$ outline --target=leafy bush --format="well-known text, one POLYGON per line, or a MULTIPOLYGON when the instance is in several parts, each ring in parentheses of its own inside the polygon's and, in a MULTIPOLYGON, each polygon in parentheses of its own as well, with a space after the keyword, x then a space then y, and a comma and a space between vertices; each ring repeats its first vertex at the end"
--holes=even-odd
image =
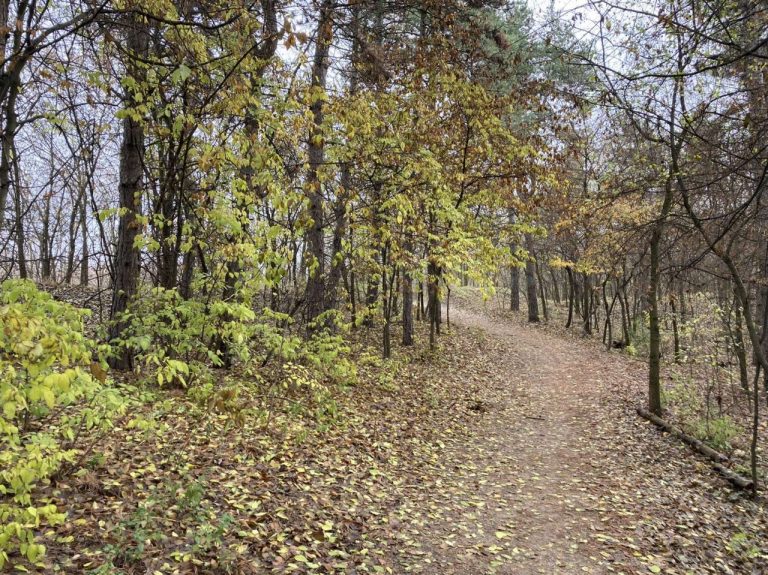
POLYGON ((704 409, 704 404, 696 382, 688 376, 682 375, 676 372, 672 372, 671 377, 674 384, 662 390, 662 400, 664 404, 668 404, 674 407, 680 418, 684 421, 690 421, 696 419, 704 409))
POLYGON ((344 356, 349 350, 339 332, 338 319, 329 312, 321 319, 329 326, 333 325, 335 329, 320 329, 307 341, 293 334, 286 328, 293 322, 289 316, 265 309, 258 315, 245 303, 216 300, 209 302, 181 298, 177 290, 154 288, 147 294, 142 294, 131 303, 130 310, 121 317, 127 325, 123 338, 116 341, 115 345, 126 347, 136 356, 139 371, 159 385, 175 384, 187 388, 192 383, 210 387, 212 377, 209 368, 224 366, 220 348, 225 347, 230 357, 245 363, 266 363, 273 359, 288 363, 299 363, 312 369, 314 373, 335 382, 346 384, 354 383, 356 376, 355 368, 344 356))
POLYGON ((139 371, 159 385, 177 385, 186 388, 191 382, 202 383, 210 379, 209 366, 219 367, 224 364, 216 344, 224 344, 231 356, 244 361, 250 357, 248 342, 253 332, 254 312, 242 304, 215 301, 208 304, 194 299, 184 300, 175 289, 152 288, 148 293, 143 293, 131 303, 130 309, 120 319, 128 325, 122 338, 112 343, 127 348, 136 356, 139 371))
POLYGON ((707 442, 717 449, 726 451, 731 449, 731 443, 733 439, 739 436, 743 431, 734 421, 730 416, 722 416, 717 418, 707 419, 701 419, 696 422, 694 428, 694 435, 703 441, 707 442))
POLYGON ((35 531, 43 525, 55 525, 65 518, 48 499, 37 492, 36 488, 44 485, 67 464, 74 465, 80 452, 76 447, 79 439, 91 429, 109 427, 113 415, 124 405, 117 391, 102 385, 106 373, 98 363, 93 363, 92 351, 96 345, 82 334, 82 319, 86 312, 53 300, 49 294, 39 291, 31 281, 9 280, 0 285, 0 455, 0 568, 10 560, 8 555, 18 551, 31 563, 39 563, 46 548, 36 540, 35 531))
POLYGON ((219 568, 218 573, 234 572, 236 552, 225 545, 227 538, 232 535, 235 525, 233 517, 216 509, 206 497, 207 485, 199 480, 182 478, 182 481, 164 481, 124 520, 119 523, 113 533, 115 541, 105 547, 108 559, 104 566, 93 571, 94 575, 112 575, 119 571, 118 566, 127 567, 126 571, 133 572, 132 567, 145 563, 154 550, 163 545, 176 547, 170 554, 179 563, 202 563, 207 559, 215 558, 219 568), (169 514, 173 516, 173 529, 169 524, 169 514))

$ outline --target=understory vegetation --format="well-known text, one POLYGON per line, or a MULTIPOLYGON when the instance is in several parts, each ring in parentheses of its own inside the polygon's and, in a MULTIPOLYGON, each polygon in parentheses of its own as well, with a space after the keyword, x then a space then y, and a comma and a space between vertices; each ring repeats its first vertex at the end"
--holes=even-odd
MULTIPOLYGON (((484 483, 454 483, 453 471, 471 475, 475 459, 461 445, 513 424, 496 416, 505 410, 531 424, 613 418, 595 425, 655 441, 627 422, 627 413, 605 408, 603 377, 566 379, 597 387, 579 411, 524 361, 550 361, 541 349, 516 357, 505 326, 452 333, 454 314, 465 312, 542 332, 542 345, 580 344, 553 354, 572 367, 570 349, 599 351, 614 378, 624 366, 641 366, 645 383, 623 385, 614 397, 709 456, 719 474, 750 493, 733 496, 734 520, 721 499, 713 500, 713 522, 723 526, 715 553, 727 572, 760 564, 767 552, 756 534, 765 523, 759 496, 768 475, 765 453, 768 389, 768 67, 768 9, 757 0, 668 0, 538 4, 515 0, 77 0, 0 1, 0 571, 84 573, 363 573, 436 572, 451 543, 424 540, 425 524, 452 516, 418 490, 418 482, 482 491, 484 483), (497 350, 506 349, 527 381, 509 380, 511 398, 529 381, 557 398, 547 415, 517 412, 498 382, 509 368, 497 350)), ((513 543, 520 529, 502 524, 486 532, 462 527, 472 549, 461 557, 487 556, 489 573, 537 555, 513 543)), ((629 534, 621 543, 650 572, 693 573, 704 560, 662 561, 658 545, 644 555, 629 534)), ((463 519, 489 502, 465 499, 458 488, 446 492, 463 519)), ((631 485, 617 489, 623 517, 634 516, 631 485)), ((598 509, 604 522, 607 491, 573 512, 598 509)), ((515 480, 487 468, 481 474, 503 480, 510 499, 515 480)), ((645 448, 633 456, 659 472, 645 448)), ((638 530, 665 530, 649 516, 638 530)), ((550 428, 551 453, 566 453, 550 428)), ((635 454, 627 436, 616 445, 635 454)))

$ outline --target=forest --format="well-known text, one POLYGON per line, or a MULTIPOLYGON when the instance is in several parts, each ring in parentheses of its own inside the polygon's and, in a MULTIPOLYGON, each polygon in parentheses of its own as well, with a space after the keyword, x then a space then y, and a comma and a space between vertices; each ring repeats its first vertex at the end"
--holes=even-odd
POLYGON ((0 572, 121 574, 418 573, 441 575, 618 573, 768 574, 768 454, 768 4, 750 0, 0 0, 0 572))

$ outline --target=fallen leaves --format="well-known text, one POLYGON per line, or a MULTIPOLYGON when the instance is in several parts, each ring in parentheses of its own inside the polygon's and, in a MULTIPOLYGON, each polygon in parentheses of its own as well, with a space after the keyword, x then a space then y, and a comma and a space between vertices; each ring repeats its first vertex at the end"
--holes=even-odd
POLYGON ((320 428, 312 413, 278 412, 267 429, 247 421, 239 426, 223 415, 204 412, 182 396, 154 399, 139 416, 147 425, 122 425, 113 436, 120 440, 100 446, 103 456, 88 463, 84 472, 50 487, 59 505, 70 513, 66 524, 45 535, 50 572, 141 573, 423 573, 427 574, 528 573, 751 573, 766 561, 766 513, 761 504, 737 497, 691 454, 638 421, 631 409, 643 375, 621 358, 600 353, 587 344, 564 340, 548 333, 452 312, 466 325, 442 340, 442 352, 433 357, 418 349, 392 363, 368 360, 359 364, 360 385, 336 391, 339 414, 334 424, 320 428))

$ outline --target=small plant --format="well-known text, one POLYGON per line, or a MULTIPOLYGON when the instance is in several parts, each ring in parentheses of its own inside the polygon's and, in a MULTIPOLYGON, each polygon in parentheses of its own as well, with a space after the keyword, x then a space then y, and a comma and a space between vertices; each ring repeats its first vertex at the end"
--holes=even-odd
POLYGON ((329 317, 326 321, 335 325, 335 330, 324 329, 315 333, 305 345, 298 357, 302 362, 327 378, 330 383, 347 386, 354 385, 357 381, 357 369, 347 356, 350 350, 340 332, 344 327, 338 314, 326 312, 329 317))
POLYGON ((228 514, 220 514, 206 502, 206 484, 194 479, 187 483, 171 481, 161 484, 158 490, 138 505, 128 518, 118 524, 114 532, 116 539, 104 548, 107 558, 106 564, 92 573, 115 573, 108 569, 122 566, 131 567, 146 560, 150 550, 156 551, 160 542, 166 547, 172 545, 176 548, 168 555, 178 561, 193 561, 202 564, 206 558, 215 557, 220 566, 234 560, 232 553, 223 543, 235 526, 234 518, 228 514), (176 533, 169 533, 168 513, 173 513, 176 533))
POLYGON ((761 551, 754 536, 743 532, 738 532, 732 536, 730 541, 725 545, 729 552, 741 558, 752 560, 760 557, 761 551))
POLYGON ((699 391, 694 381, 688 376, 673 372, 672 377, 673 384, 662 391, 662 399, 663 403, 673 405, 682 420, 687 421, 697 418, 703 409, 704 405, 699 391))
POLYGON ((251 334, 250 325, 256 315, 243 305, 217 301, 207 305, 200 301, 183 299, 176 290, 154 288, 148 293, 143 293, 131 303, 130 310, 120 319, 128 325, 123 337, 113 344, 130 350, 136 357, 138 370, 144 375, 145 380, 155 382, 160 386, 188 387, 193 383, 203 383, 211 379, 209 367, 219 367, 224 364, 218 346, 225 345, 230 356, 243 360, 249 359, 248 340, 251 334))
POLYGON ((37 541, 35 533, 40 527, 60 524, 65 517, 49 499, 38 494, 37 488, 49 483, 52 477, 69 466, 77 466, 81 452, 76 446, 90 430, 110 427, 112 417, 124 408, 123 400, 115 390, 105 385, 106 371, 91 355, 96 345, 83 335, 82 320, 86 312, 52 299, 49 294, 39 291, 31 281, 9 280, 0 285, 0 385, 0 568, 9 562, 12 554, 18 552, 32 564, 40 564, 46 548, 37 541))
POLYGON ((729 416, 722 416, 711 419, 701 419, 696 422, 693 427, 695 436, 704 441, 710 444, 717 449, 725 451, 729 451, 732 447, 731 443, 734 439, 744 432, 729 416))

